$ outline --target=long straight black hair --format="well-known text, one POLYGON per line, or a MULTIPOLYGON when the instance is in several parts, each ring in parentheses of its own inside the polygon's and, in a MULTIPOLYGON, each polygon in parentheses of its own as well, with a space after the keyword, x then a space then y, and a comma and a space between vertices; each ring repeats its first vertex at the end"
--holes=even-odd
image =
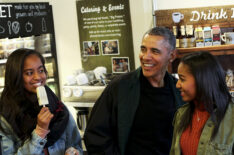
MULTIPOLYGON (((196 85, 196 99, 199 103, 204 104, 205 108, 211 116, 211 120, 214 122, 215 126, 214 130, 212 134, 212 139, 216 134, 220 124, 225 114, 228 105, 231 100, 231 96, 227 87, 225 77, 225 73, 223 69, 218 61, 214 56, 207 52, 195 52, 185 56, 181 59, 181 63, 188 66, 190 73, 194 76, 196 85)), ((184 131, 191 123, 193 113, 195 108, 194 104, 190 103, 190 107, 182 117, 179 127, 179 131, 184 131)))
POLYGON ((31 55, 35 55, 39 57, 41 61, 46 74, 47 72, 45 66, 45 61, 41 54, 35 51, 36 50, 26 49, 22 48, 14 51, 8 58, 6 65, 5 78, 5 84, 4 89, 1 95, 0 102, 0 115, 4 117, 9 124, 10 124, 12 128, 14 133, 10 132, 9 129, 7 130, 0 124, 0 129, 6 134, 15 134, 24 142, 26 139, 31 138, 31 131, 35 128, 37 119, 37 115, 41 109, 37 103, 30 102, 27 97, 29 92, 25 91, 24 85, 23 74, 24 62, 27 57, 31 55))

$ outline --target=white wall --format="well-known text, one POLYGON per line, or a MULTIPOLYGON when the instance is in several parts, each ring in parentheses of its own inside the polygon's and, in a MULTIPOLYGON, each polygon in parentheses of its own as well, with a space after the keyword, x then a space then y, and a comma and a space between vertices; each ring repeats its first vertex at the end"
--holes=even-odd
POLYGON ((52 2, 54 21, 55 28, 56 42, 57 52, 58 62, 59 72, 60 82, 60 86, 64 85, 66 80, 66 76, 73 74, 73 72, 77 69, 82 68, 81 64, 80 49, 79 40, 78 27, 77 20, 76 5, 76 1, 74 0, 53 0, 52 2))
POLYGON ((152 0, 129 0, 130 4, 130 9, 132 24, 133 43, 134 47, 135 64, 135 68, 139 67, 140 65, 139 57, 138 57, 140 49, 141 41, 144 33, 149 29, 153 27, 153 4, 152 0))

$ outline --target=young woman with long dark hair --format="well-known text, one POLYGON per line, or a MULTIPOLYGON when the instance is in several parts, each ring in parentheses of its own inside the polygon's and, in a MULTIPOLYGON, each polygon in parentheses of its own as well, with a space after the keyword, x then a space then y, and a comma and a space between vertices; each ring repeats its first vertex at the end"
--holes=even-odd
POLYGON ((33 50, 27 49, 18 49, 11 54, 8 59, 6 64, 5 81, 5 85, 0 100, 0 131, 2 151, 3 154, 37 154, 41 155, 45 154, 54 155, 64 155, 66 150, 70 148, 75 148, 74 151, 77 155, 82 155, 81 142, 81 138, 74 120, 65 106, 46 85, 47 72, 45 66, 45 61, 41 54, 33 50), (49 103, 46 107, 39 106, 36 92, 36 88, 39 86, 45 86, 49 103))
POLYGON ((230 155, 233 154, 234 134, 234 104, 225 81, 225 73, 219 63, 214 56, 207 52, 194 52, 182 58, 178 68, 179 79, 176 86, 180 89, 181 95, 184 101, 189 102, 183 106, 176 112, 174 120, 174 132, 172 145, 170 155, 220 155, 226 154, 230 155))

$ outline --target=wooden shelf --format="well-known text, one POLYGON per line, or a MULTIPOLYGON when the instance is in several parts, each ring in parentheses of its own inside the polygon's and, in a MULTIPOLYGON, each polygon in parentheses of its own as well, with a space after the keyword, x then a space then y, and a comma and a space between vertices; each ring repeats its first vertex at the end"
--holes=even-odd
POLYGON ((234 44, 230 44, 232 45, 226 45, 212 46, 200 47, 184 48, 177 48, 177 57, 179 58, 188 53, 201 51, 205 51, 209 52, 214 55, 234 55, 234 44))

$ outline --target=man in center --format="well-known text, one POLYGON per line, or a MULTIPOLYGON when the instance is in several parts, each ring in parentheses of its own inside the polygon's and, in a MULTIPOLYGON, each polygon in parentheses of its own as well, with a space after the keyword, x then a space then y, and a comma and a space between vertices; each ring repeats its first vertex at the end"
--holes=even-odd
POLYGON ((176 87, 177 80, 171 75, 167 71, 168 64, 173 61, 176 55, 175 47, 176 41, 174 35, 169 29, 162 27, 154 27, 146 32, 143 38, 139 56, 141 63, 141 67, 132 72, 124 74, 115 78, 106 88, 94 105, 85 133, 84 138, 87 150, 89 155, 93 154, 98 155, 100 154, 113 155, 168 155, 170 150, 173 131, 172 123, 175 111, 183 104, 180 94, 176 87))

